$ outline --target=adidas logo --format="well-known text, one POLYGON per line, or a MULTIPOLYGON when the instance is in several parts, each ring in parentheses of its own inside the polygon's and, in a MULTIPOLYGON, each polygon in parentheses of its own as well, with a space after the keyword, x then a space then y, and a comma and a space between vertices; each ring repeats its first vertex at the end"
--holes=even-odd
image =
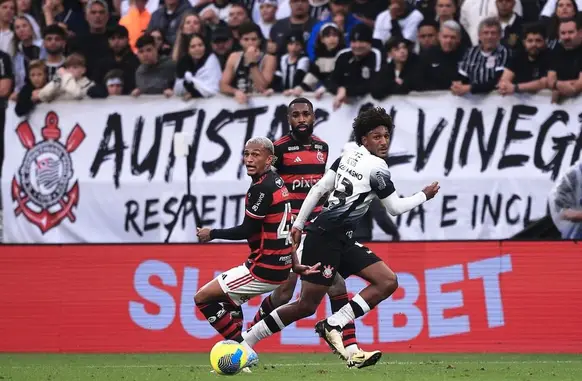
POLYGON ((302 162, 302 161, 299 156, 297 156, 294 161, 294 162, 299 163, 297 162, 302 162))

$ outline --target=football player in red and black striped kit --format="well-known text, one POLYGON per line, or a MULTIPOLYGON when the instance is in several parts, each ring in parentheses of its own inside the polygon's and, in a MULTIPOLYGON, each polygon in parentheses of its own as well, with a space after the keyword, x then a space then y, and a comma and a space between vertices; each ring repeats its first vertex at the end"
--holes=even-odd
MULTIPOLYGON (((290 196, 283 179, 271 169, 274 156, 274 145, 268 138, 258 137, 248 140, 244 150, 244 161, 248 175, 252 177, 252 182, 245 199, 245 216, 242 224, 233 228, 223 229, 200 228, 197 234, 201 242, 207 242, 213 239, 242 240, 246 238, 251 252, 245 263, 221 274, 216 278, 202 287, 195 295, 195 304, 208 321, 225 339, 242 342, 241 331, 242 327, 233 317, 229 311, 240 311, 240 306, 252 297, 273 291, 281 284, 287 281, 291 268, 296 272, 303 273, 318 271, 316 266, 310 267, 302 266, 293 257, 294 253, 289 232, 292 220, 291 206, 289 202, 290 196)), ((255 352, 249 347, 250 356, 245 367, 253 366, 258 359, 255 352)))
MULTIPOLYGON (((298 214, 303 202, 313 185, 322 178, 325 172, 329 152, 327 143, 313 134, 315 118, 312 102, 305 98, 296 98, 288 106, 288 121, 291 127, 290 133, 277 140, 274 144, 276 160, 273 165, 283 180, 290 194, 291 210, 294 215, 298 214)), ((290 272, 288 280, 272 292, 268 297, 264 299, 253 321, 252 326, 267 316, 276 308, 289 302, 292 298, 297 281, 297 274, 290 272)), ((349 300, 344 279, 338 274, 328 293, 332 311, 339 311, 349 300)), ((343 342, 346 352, 339 354, 343 360, 347 360, 351 354, 359 351, 356 339, 355 324, 345 325, 343 332, 343 342)), ((308 220, 315 218, 321 211, 327 197, 322 197, 308 220)), ((296 252, 299 260, 302 252, 302 241, 296 252)))

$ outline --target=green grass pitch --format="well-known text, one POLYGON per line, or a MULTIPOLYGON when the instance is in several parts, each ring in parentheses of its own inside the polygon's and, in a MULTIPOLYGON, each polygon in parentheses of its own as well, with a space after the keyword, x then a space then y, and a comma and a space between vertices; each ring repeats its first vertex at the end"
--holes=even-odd
MULTIPOLYGON (((312 381, 335 380, 347 381, 354 380, 377 381, 431 381, 454 380, 489 381, 505 380, 518 381, 554 381, 582 380, 582 355, 525 355, 485 354, 450 355, 438 354, 385 354, 376 366, 358 370, 347 369, 344 363, 331 354, 260 354, 260 365, 253 369, 253 374, 240 374, 233 377, 240 380, 269 381, 312 381)), ((207 354, 138 354, 78 355, 39 354, 0 354, 0 381, 10 381, 166 381, 221 380, 233 378, 211 373, 207 354)))

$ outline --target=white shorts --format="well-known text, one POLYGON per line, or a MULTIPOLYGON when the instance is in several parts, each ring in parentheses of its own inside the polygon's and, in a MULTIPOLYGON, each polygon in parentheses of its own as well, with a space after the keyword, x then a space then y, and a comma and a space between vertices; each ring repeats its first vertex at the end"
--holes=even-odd
MULTIPOLYGON (((296 250, 297 260, 298 258, 299 263, 301 263, 302 257, 303 248, 304 242, 306 235, 304 234, 302 234, 300 243, 297 249, 296 250)), ((293 272, 292 268, 291 271, 292 272, 293 272)))
POLYGON ((280 285, 276 284, 273 284, 262 282, 254 278, 247 267, 244 265, 235 267, 221 274, 216 278, 218 281, 224 293, 229 296, 229 297, 235 305, 239 306, 245 303, 250 299, 255 296, 271 292, 280 285))

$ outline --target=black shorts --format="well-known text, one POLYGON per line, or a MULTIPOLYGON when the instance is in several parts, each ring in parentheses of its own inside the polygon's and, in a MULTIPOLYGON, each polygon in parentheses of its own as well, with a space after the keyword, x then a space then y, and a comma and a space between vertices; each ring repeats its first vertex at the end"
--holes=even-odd
POLYGON ((321 262, 320 273, 302 276, 301 279, 311 283, 328 286, 332 284, 336 273, 339 273, 344 279, 359 272, 369 266, 382 260, 368 248, 353 240, 349 239, 342 233, 334 233, 315 228, 307 230, 303 248, 302 259, 302 264, 312 266, 321 262))

